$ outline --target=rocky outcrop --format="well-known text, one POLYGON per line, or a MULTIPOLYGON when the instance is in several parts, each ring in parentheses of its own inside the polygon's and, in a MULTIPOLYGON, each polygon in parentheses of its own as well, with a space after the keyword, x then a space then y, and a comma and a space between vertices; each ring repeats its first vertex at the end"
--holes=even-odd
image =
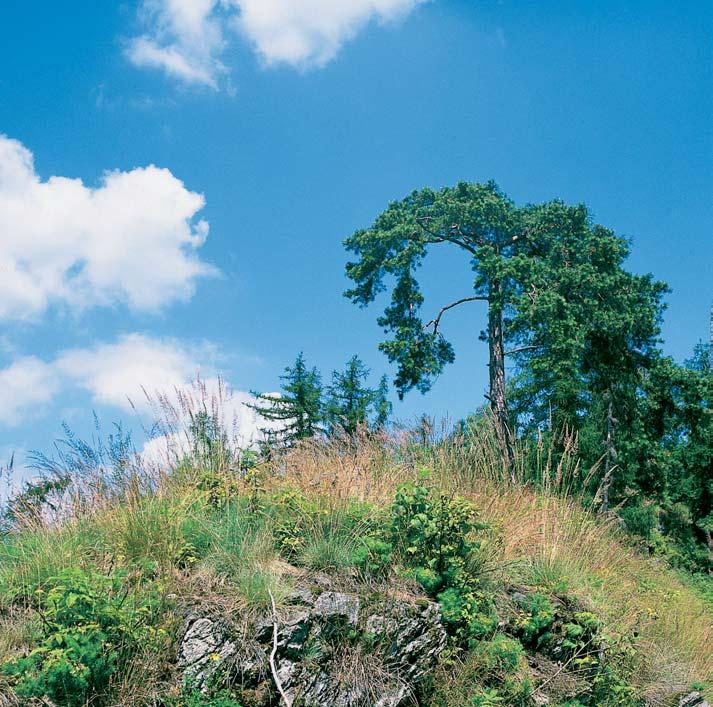
POLYGON ((696 691, 693 691, 680 698, 678 705, 681 707, 710 707, 710 703, 704 698, 702 694, 696 691))
MULTIPOLYGON (((447 640, 437 604, 423 600, 393 598, 327 591, 315 592, 302 587, 291 594, 280 611, 277 623, 276 670, 282 687, 295 706, 314 707, 329 705, 336 707, 401 707, 413 703, 420 682, 435 666, 447 640)), ((186 682, 204 690, 218 684, 229 684, 242 690, 246 704, 268 704, 275 694, 269 663, 275 625, 271 616, 266 616, 239 631, 218 619, 197 612, 188 620, 179 651, 179 664, 186 682)))
POLYGON ((197 617, 188 621, 188 626, 180 646, 178 665, 182 670, 185 682, 202 688, 209 683, 220 667, 224 665, 236 652, 235 643, 227 638, 226 627, 218 621, 205 617, 197 617))

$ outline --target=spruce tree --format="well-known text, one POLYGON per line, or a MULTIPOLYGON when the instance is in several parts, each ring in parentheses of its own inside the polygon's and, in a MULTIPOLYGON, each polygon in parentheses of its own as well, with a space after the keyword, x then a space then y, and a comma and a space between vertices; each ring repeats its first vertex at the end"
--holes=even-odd
POLYGON ((326 418, 330 434, 342 431, 349 435, 355 434, 360 426, 366 424, 370 410, 375 399, 375 391, 365 385, 369 371, 356 354, 347 362, 344 372, 332 371, 332 382, 328 389, 328 397, 326 407, 326 418))
POLYGON ((386 375, 382 375, 379 385, 375 392, 374 406, 374 415, 373 426, 375 430, 383 430, 386 426, 392 411, 392 404, 388 397, 388 379, 386 375))
POLYGON ((268 431, 272 441, 281 446, 291 446, 300 440, 313 437, 320 432, 323 414, 322 405, 322 388, 321 377, 316 368, 308 369, 302 352, 300 352, 293 366, 285 368, 285 374, 281 376, 282 392, 278 394, 253 393, 259 402, 248 406, 265 419, 277 423, 277 429, 268 431))

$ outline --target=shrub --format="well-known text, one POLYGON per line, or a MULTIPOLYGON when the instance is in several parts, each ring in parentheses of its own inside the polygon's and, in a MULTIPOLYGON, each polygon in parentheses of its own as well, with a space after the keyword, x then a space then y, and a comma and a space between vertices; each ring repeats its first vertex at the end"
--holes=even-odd
POLYGON ((535 593, 528 597, 524 605, 525 615, 519 620, 518 625, 519 631, 522 638, 526 645, 536 646, 553 624, 555 619, 555 612, 551 602, 548 597, 540 593, 535 593))
POLYGON ((498 618, 494 606, 492 595, 484 591, 452 587, 440 592, 437 596, 443 621, 452 635, 471 646, 476 642, 492 635, 497 628, 498 618))
POLYGON ((377 535, 365 535, 357 545, 354 550, 354 558, 356 566, 360 567, 366 574, 378 577, 385 577, 390 571, 393 564, 393 545, 377 535))
POLYGON ((487 529, 487 525, 478 522, 475 505, 465 499, 439 494, 433 495, 428 487, 418 484, 405 484, 398 488, 392 507, 392 519, 390 529, 391 543, 401 551, 406 565, 412 569, 412 574, 430 595, 435 596, 441 591, 450 587, 465 586, 475 580, 481 544, 475 536, 477 531, 487 529))
POLYGON ((73 570, 67 571, 36 588, 36 608, 42 620, 41 641, 28 655, 6 661, 0 668, 0 673, 10 679, 18 696, 22 698, 48 698, 55 704, 70 707, 81 707, 92 697, 106 692, 111 678, 119 666, 123 667, 139 647, 164 638, 165 634, 150 627, 157 598, 149 594, 139 598, 121 589, 125 577, 118 574, 106 576, 73 570))
POLYGON ((620 514, 625 524, 627 530, 635 535, 639 535, 647 539, 650 538, 651 534, 657 526, 657 507, 649 502, 648 504, 638 505, 622 508, 620 514))
POLYGON ((501 634, 495 634, 490 639, 479 642, 467 655, 465 662, 461 663, 457 661, 448 668, 448 676, 444 684, 438 686, 432 699, 428 704, 458 707, 469 705, 473 707, 488 707, 496 705, 511 707, 525 707, 530 705, 533 687, 522 646, 518 640, 501 634))

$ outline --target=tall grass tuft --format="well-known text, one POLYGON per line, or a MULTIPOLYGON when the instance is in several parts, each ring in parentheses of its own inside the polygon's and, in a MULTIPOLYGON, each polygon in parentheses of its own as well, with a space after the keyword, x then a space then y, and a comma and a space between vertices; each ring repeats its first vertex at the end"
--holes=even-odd
MULTIPOLYGON (((642 556, 609 516, 601 517, 583 498, 596 498, 596 470, 580 468, 576 436, 564 431, 559 437, 516 443, 514 466, 504 465, 499 443, 486 417, 457 430, 425 420, 414 429, 400 429, 389 435, 360 431, 352 437, 308 441, 274 456, 259 467, 259 489, 245 473, 244 459, 224 428, 200 427, 201 411, 212 414, 212 401, 203 399, 191 420, 199 437, 186 437, 187 447, 158 463, 146 464, 125 444, 114 445, 122 454, 94 455, 76 440, 69 461, 83 471, 60 496, 53 512, 18 516, 9 532, 0 538, 0 613, 7 619, 32 604, 32 588, 71 567, 106 572, 120 564, 142 575, 160 576, 167 593, 206 579, 238 599, 241 609, 269 609, 271 593, 278 603, 289 589, 289 577, 300 570, 287 566, 287 560, 308 570, 338 570, 350 566, 355 546, 371 526, 370 511, 387 508, 400 484, 425 478, 439 490, 473 500, 482 519, 493 528, 492 563, 504 583, 527 583, 554 592, 567 590, 592 606, 613 633, 637 635, 639 689, 653 705, 663 704, 692 681, 713 675, 713 629, 710 610, 701 597, 656 559, 642 556), (303 511, 291 509, 286 522, 295 523, 299 541, 290 557, 280 553, 277 526, 286 520, 260 503, 288 491, 307 500, 303 511)), ((192 403, 183 400, 161 430, 166 435, 174 434, 192 403)), ((17 629, 3 628, 23 641, 19 617, 17 629)))
POLYGON ((591 603, 613 632, 637 635, 642 665, 638 675, 640 691, 659 701, 669 699, 696 679, 713 677, 713 618, 703 598, 685 584, 661 560, 642 556, 629 538, 621 531, 614 516, 603 517, 581 500, 582 489, 596 499, 596 489, 591 487, 597 471, 579 467, 576 437, 566 432, 557 440, 515 445, 515 473, 503 464, 498 442, 490 425, 483 423, 469 430, 454 432, 445 426, 438 430, 432 425, 412 431, 407 430, 386 439, 364 434, 345 440, 305 443, 275 462, 274 472, 305 492, 318 491, 336 499, 359 498, 381 503, 391 498, 398 484, 418 478, 425 469, 434 485, 475 501, 483 519, 495 528, 500 538, 498 563, 504 581, 516 583, 528 578, 551 588, 566 585, 569 591, 591 603))

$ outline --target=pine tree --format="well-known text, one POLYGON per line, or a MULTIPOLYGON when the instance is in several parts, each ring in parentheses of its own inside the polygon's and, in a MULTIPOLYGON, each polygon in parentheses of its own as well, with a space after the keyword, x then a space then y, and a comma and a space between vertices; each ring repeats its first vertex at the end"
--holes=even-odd
POLYGON ((622 420, 639 369, 648 362, 657 344, 661 299, 667 288, 649 276, 635 276, 623 269, 629 246, 623 238, 594 223, 587 207, 555 201, 519 208, 492 182, 485 184, 462 183, 438 190, 424 188, 390 204, 367 229, 356 231, 344 244, 357 258, 346 265, 346 273, 355 285, 344 294, 359 306, 367 306, 390 285, 391 301, 377 321, 389 337, 378 346, 397 367, 395 385, 400 396, 414 388, 425 393, 446 365, 454 361, 455 352, 443 334, 442 320, 455 308, 484 303, 486 328, 479 337, 488 344, 489 391, 487 396, 504 452, 512 462, 512 437, 516 419, 526 417, 537 430, 548 424, 577 426, 597 406, 601 439, 614 434, 615 420, 622 420), (416 277, 430 250, 443 247, 458 253, 473 272, 473 290, 442 306, 428 322, 421 312, 425 300, 416 277), (514 356, 517 386, 506 392, 506 358, 514 356))
POLYGON ((401 201, 392 202, 368 229, 359 230, 345 240, 345 246, 358 258, 346 265, 346 273, 355 285, 344 294, 356 304, 367 307, 386 286, 384 282, 389 275, 395 278, 390 303, 377 321, 390 337, 378 346, 390 361, 398 366, 395 384, 400 397, 413 388, 426 393, 438 375, 455 357, 452 345, 443 337, 441 319, 450 309, 474 302, 483 302, 486 306, 487 331, 482 335, 489 347, 489 398, 495 422, 509 459, 512 455, 505 391, 505 315, 515 292, 510 264, 518 250, 522 236, 520 212, 493 181, 486 184, 461 183, 438 191, 428 188, 414 192, 401 201), (430 249, 439 246, 457 250, 474 274, 473 289, 454 301, 444 305, 430 321, 424 322, 420 311, 425 300, 415 275, 430 249))
POLYGON ((271 439, 280 446, 291 446, 300 440, 313 437, 321 431, 321 422, 323 417, 321 376, 316 368, 308 369, 301 351, 293 366, 285 368, 285 374, 281 376, 282 392, 278 394, 253 393, 259 402, 248 406, 265 419, 277 423, 277 430, 270 431, 271 439))

